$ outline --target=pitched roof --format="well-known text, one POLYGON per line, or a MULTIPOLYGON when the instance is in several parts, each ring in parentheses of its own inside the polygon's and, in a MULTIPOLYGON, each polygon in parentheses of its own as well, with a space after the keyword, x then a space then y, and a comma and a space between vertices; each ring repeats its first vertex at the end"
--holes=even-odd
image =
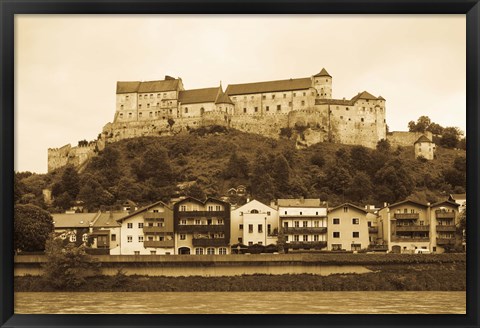
POLYGON ((226 93, 230 96, 235 95, 274 92, 288 91, 308 89, 308 88, 312 87, 312 82, 310 78, 298 78, 294 79, 271 81, 250 83, 240 84, 231 84, 227 86, 226 93))
POLYGON ((405 200, 392 204, 388 205, 389 208, 404 204, 405 203, 411 203, 422 206, 423 207, 428 207, 428 204, 422 203, 416 201, 410 200, 405 200))
POLYGON ((433 142, 424 135, 422 135, 414 144, 425 142, 431 143, 433 142))
POLYGON ((366 91, 363 91, 352 98, 351 101, 355 102, 356 101, 359 99, 376 100, 377 100, 377 97, 373 96, 373 95, 366 91))
POLYGON ((56 228, 84 228, 89 227, 90 223, 94 221, 100 213, 63 213, 61 214, 52 214, 55 229, 56 228))
POLYGON ((149 81, 141 82, 137 81, 121 82, 122 81, 117 82, 117 89, 116 94, 126 93, 142 93, 157 92, 170 91, 177 90, 179 82, 179 79, 166 79, 168 80, 149 81))
POLYGON ((212 88, 207 88, 187 90, 179 92, 179 101, 181 104, 185 104, 204 103, 215 102, 220 88, 218 87, 214 87, 212 88))
POLYGON ((331 77, 331 75, 324 69, 326 68, 322 68, 322 70, 318 73, 315 75, 313 76, 316 77, 321 77, 326 76, 331 77))
POLYGON ((345 203, 330 209, 329 212, 337 209, 342 208, 348 206, 346 207, 351 207, 356 209, 362 212, 367 213, 369 212, 363 208, 350 203, 345 203))
POLYGON ((259 201, 255 199, 254 199, 241 206, 235 209, 236 210, 238 210, 252 203, 258 203, 259 206, 262 206, 267 207, 276 211, 278 210, 274 208, 259 201))
POLYGON ((151 208, 156 206, 161 205, 166 208, 171 209, 165 203, 161 201, 158 201, 156 202, 141 208, 135 211, 115 219, 117 220, 115 221, 119 222, 138 214, 147 210, 151 208))
POLYGON ((101 213, 100 215, 95 222, 94 221, 93 227, 118 227, 121 225, 116 221, 119 219, 125 216, 126 212, 109 212, 104 213, 101 213))
POLYGON ((455 200, 456 199, 466 199, 466 193, 461 193, 463 194, 450 194, 450 197, 455 200))
POLYGON ((215 104, 234 104, 228 95, 225 93, 220 89, 220 93, 218 95, 216 99, 215 104))
POLYGON ((384 98, 380 95, 380 96, 376 98, 379 100, 385 100, 385 98, 384 98))
POLYGON ((320 199, 303 199, 296 198, 292 199, 278 199, 277 203, 279 207, 321 207, 321 203, 320 199))
POLYGON ((448 200, 443 200, 445 201, 438 202, 431 205, 431 207, 435 207, 439 206, 443 204, 446 204, 457 207, 460 206, 458 203, 448 200))

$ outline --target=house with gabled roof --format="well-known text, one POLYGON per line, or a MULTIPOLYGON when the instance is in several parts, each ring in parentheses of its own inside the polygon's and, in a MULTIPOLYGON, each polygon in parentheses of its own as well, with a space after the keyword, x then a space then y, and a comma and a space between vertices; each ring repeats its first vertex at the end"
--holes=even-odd
POLYGON ((328 209, 328 222, 327 224, 329 228, 327 242, 328 240, 327 249, 330 250, 339 250, 358 251, 363 249, 367 249, 370 244, 369 235, 369 229, 367 217, 368 211, 361 207, 349 203, 345 203, 338 206, 328 209))
POLYGON ((424 135, 422 135, 416 140, 414 144, 415 154, 415 158, 424 158, 428 160, 432 160, 435 158, 435 154, 436 145, 428 138, 424 135))
POLYGON ((213 198, 207 198, 204 202, 192 197, 188 197, 179 201, 174 204, 175 253, 177 254, 214 255, 221 255, 230 254, 229 246, 230 244, 230 204, 226 202, 213 198))

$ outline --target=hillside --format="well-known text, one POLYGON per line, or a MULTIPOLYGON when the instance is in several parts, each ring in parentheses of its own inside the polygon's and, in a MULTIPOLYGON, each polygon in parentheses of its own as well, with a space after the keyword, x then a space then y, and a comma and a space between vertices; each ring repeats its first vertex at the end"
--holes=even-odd
MULTIPOLYGON (((306 149, 295 149, 294 141, 286 139, 274 140, 257 135, 214 126, 171 137, 146 137, 123 140, 110 144, 79 173, 69 166, 44 175, 17 173, 19 201, 41 204, 41 188, 51 188, 56 200, 51 211, 60 211, 76 200, 84 201, 89 210, 117 206, 127 198, 144 205, 159 199, 168 200, 173 195, 186 194, 201 198, 206 196, 225 197, 229 188, 242 184, 246 186, 250 197, 266 202, 276 198, 298 197, 319 198, 333 206, 347 201, 361 205, 391 203, 408 197, 425 202, 434 202, 445 198, 450 192, 463 192, 465 185, 465 151, 438 147, 435 161, 425 162, 414 159, 413 148, 389 149, 388 143, 381 143, 376 151, 364 147, 325 143, 316 144, 306 149)), ((243 203, 246 199, 232 199, 233 202, 243 203)))

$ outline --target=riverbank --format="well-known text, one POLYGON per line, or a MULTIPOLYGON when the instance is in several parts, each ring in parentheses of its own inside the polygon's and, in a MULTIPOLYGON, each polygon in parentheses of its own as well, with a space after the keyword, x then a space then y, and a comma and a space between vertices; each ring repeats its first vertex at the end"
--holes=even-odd
MULTIPOLYGON (((100 276, 90 277, 87 283, 81 286, 68 288, 68 291, 83 292, 190 292, 269 291, 466 291, 466 261, 449 262, 378 265, 367 266, 372 272, 360 274, 334 274, 327 276, 322 276, 309 274, 283 275, 253 275, 210 277, 197 276, 179 277, 126 275, 121 271, 112 276, 100 276)), ((15 277, 14 288, 16 292, 52 292, 56 290, 40 277, 30 276, 15 277)))

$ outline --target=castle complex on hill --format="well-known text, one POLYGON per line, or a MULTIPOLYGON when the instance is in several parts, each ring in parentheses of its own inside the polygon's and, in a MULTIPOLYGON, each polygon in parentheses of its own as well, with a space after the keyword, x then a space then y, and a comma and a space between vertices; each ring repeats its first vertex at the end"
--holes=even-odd
POLYGON ((282 128, 296 128, 302 131, 297 137, 297 147, 304 147, 321 142, 329 142, 362 146, 374 148, 379 140, 392 138, 393 145, 411 146, 421 136, 411 133, 387 134, 385 99, 380 96, 375 96, 366 91, 361 92, 350 99, 332 99, 332 76, 323 68, 320 72, 310 77, 272 81, 228 85, 224 93, 222 86, 208 88, 185 90, 182 79, 165 76, 165 80, 141 82, 117 82, 116 97, 116 109, 113 122, 105 125, 97 140, 78 147, 65 146, 48 150, 48 172, 70 163, 80 167, 99 150, 103 149, 106 143, 124 139, 145 136, 164 136, 173 135, 203 126, 219 125, 278 139, 282 128))

